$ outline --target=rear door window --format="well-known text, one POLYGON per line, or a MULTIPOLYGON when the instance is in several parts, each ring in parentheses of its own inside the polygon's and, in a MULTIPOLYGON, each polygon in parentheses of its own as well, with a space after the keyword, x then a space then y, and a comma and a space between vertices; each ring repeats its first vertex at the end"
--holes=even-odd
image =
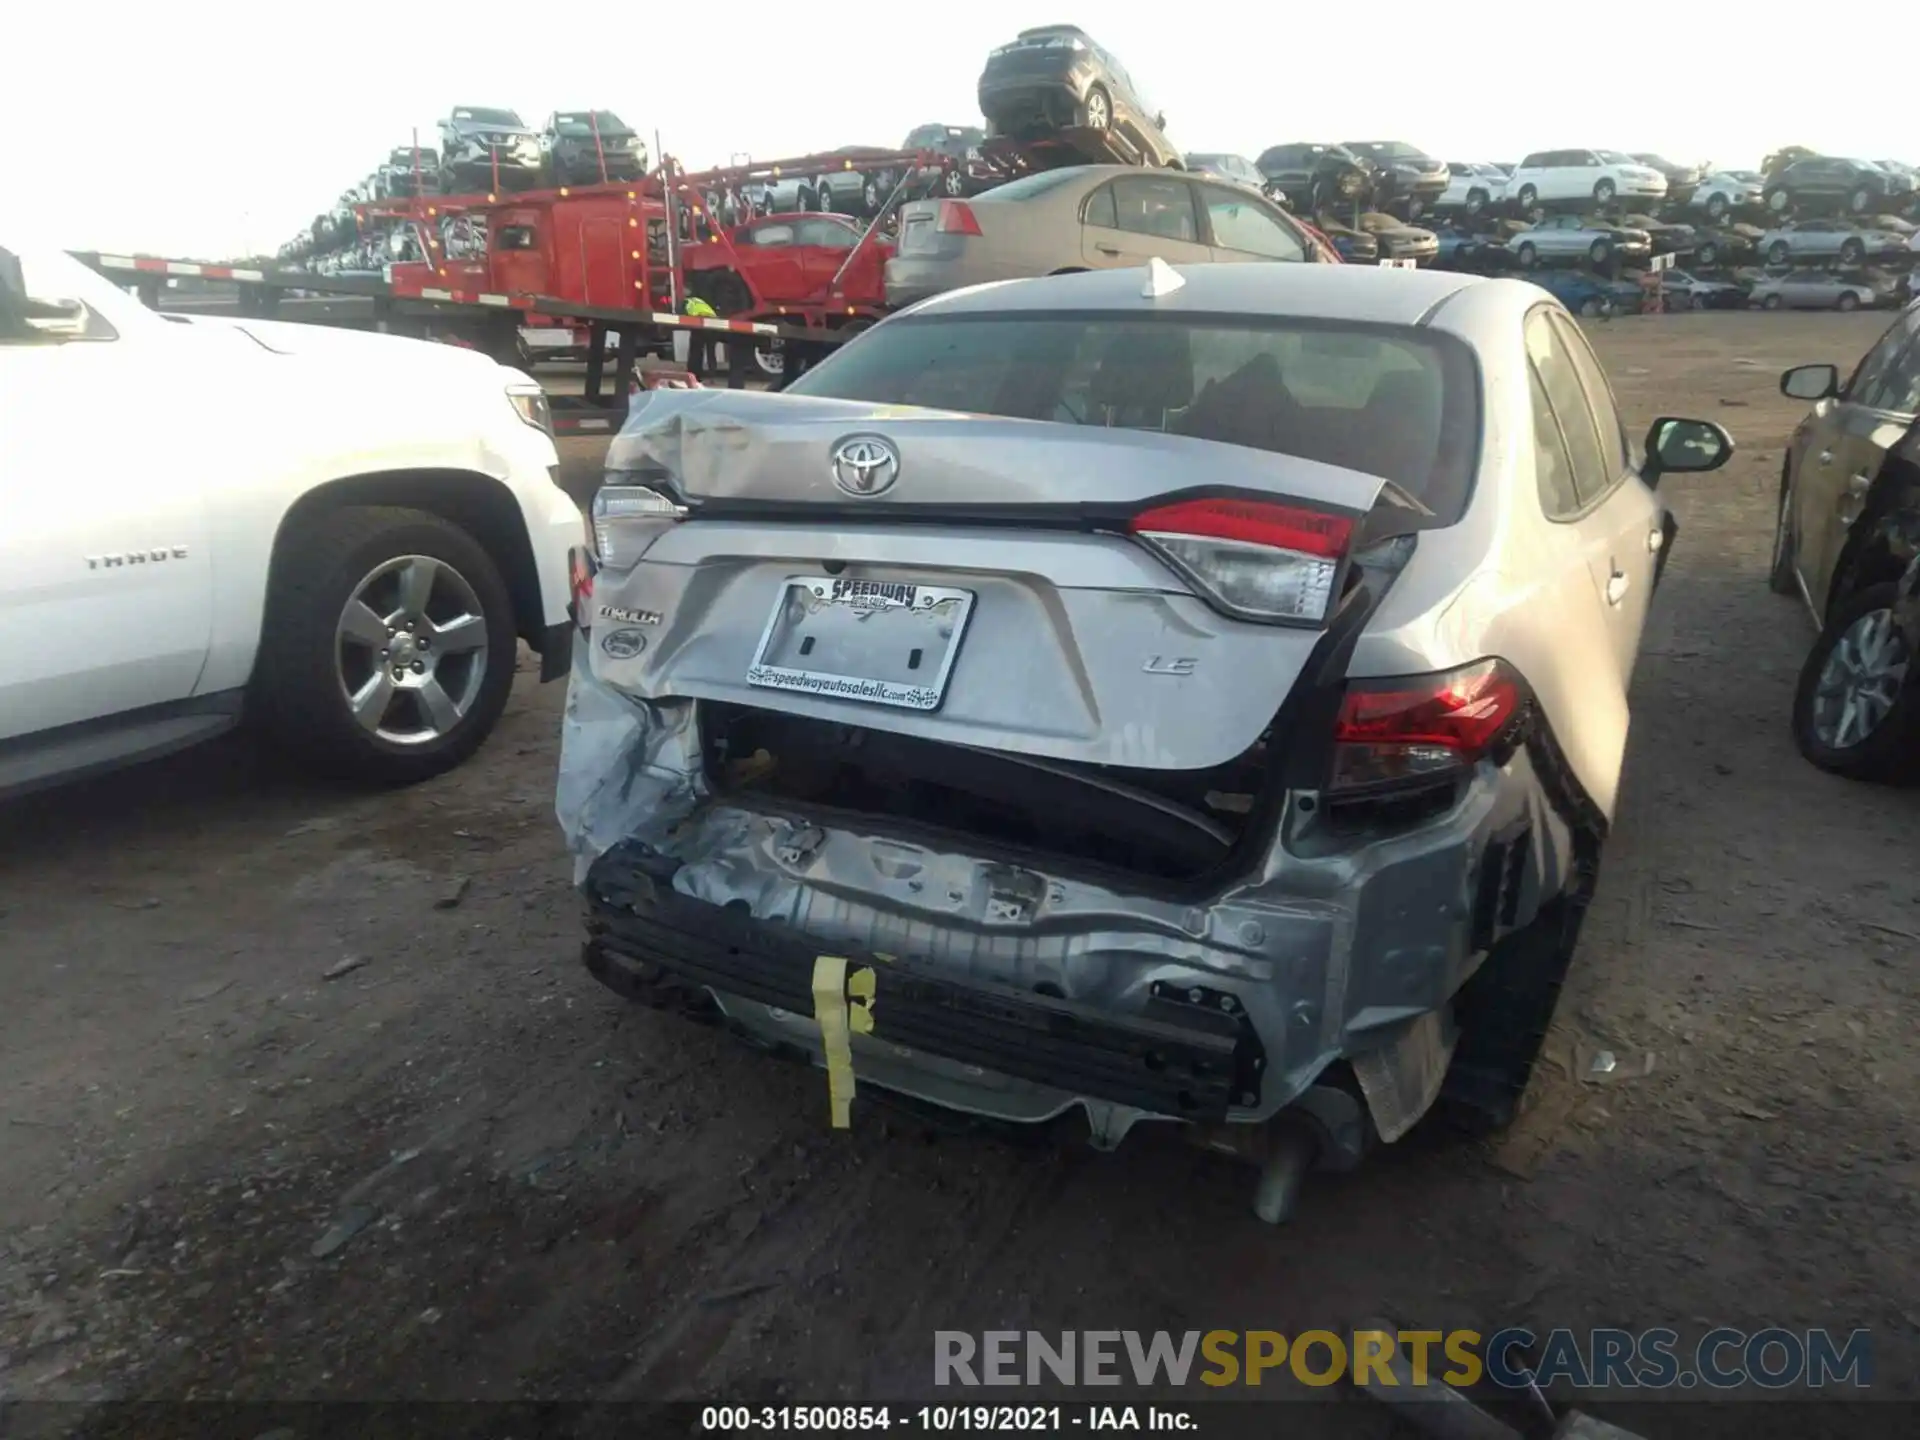
POLYGON ((818 219, 799 222, 796 228, 798 244, 814 247, 832 249, 851 249, 858 237, 855 232, 849 227, 830 220, 818 219))
POLYGON ((1273 260, 1301 261, 1306 258, 1305 246, 1291 230, 1248 195, 1209 185, 1199 185, 1215 245, 1273 260))
POLYGON ((1083 214, 1084 224, 1107 228, 1118 228, 1117 210, 1113 187, 1108 185, 1099 188, 1087 200, 1083 214))
POLYGON ((1577 516, 1583 506, 1574 482, 1572 460, 1537 369, 1530 368, 1529 377, 1535 448, 1535 470, 1540 504, 1548 519, 1563 520, 1577 516))
POLYGON ((1597 423, 1583 391, 1577 366, 1548 321, 1548 312, 1536 309, 1527 321, 1524 332, 1527 351, 1566 444, 1571 461, 1573 487, 1582 505, 1589 504, 1610 488, 1618 469, 1609 466, 1597 423))
POLYGON ((1112 185, 1117 214, 1117 229, 1177 241, 1198 242, 1199 230, 1192 189, 1186 181, 1181 179, 1141 176, 1116 179, 1112 185))
POLYGON ((1578 327, 1569 318, 1549 311, 1548 320, 1570 357, 1595 418, 1605 467, 1615 479, 1627 469, 1629 451, 1615 396, 1601 364, 1578 327))
POLYGON ((1920 331, 1920 307, 1910 310, 1894 322, 1862 359, 1841 395, 1846 402, 1882 408, 1897 408, 1878 404, 1885 378, 1895 368, 1899 358, 1920 331))

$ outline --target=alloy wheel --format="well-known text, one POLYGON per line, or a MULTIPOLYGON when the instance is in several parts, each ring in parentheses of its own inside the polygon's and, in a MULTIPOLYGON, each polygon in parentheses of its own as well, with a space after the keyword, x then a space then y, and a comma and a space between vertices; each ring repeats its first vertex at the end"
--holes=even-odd
POLYGON ((1860 616, 1837 640, 1822 669, 1815 691, 1812 709, 1813 729, 1822 744, 1834 751, 1850 750, 1868 739, 1893 709, 1907 676, 1911 655, 1891 609, 1875 609, 1860 616))
POLYGON ((394 745, 419 745, 442 739, 458 727, 478 700, 487 672, 488 642, 486 618, 472 585, 452 566, 434 557, 414 554, 395 557, 375 568, 356 585, 337 622, 334 648, 336 672, 342 697, 356 722, 366 731, 394 745))

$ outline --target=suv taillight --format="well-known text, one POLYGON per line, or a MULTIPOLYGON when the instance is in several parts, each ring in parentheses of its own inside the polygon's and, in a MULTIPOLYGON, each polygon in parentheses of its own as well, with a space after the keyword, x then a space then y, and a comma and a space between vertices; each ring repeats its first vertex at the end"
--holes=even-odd
POLYGON ((935 228, 938 233, 971 236, 980 236, 982 232, 971 206, 963 201, 947 199, 939 201, 935 228))
POLYGON ((1258 500, 1220 498, 1179 501, 1134 515, 1128 529, 1194 584, 1220 608, 1242 619, 1317 624, 1327 619, 1335 594, 1334 588, 1351 543, 1354 521, 1350 516, 1297 505, 1258 500))
POLYGON ((1520 679, 1500 660, 1488 659, 1451 671, 1429 675, 1350 681, 1336 722, 1334 761, 1329 793, 1372 791, 1445 779, 1470 767, 1510 737, 1525 700, 1520 679))

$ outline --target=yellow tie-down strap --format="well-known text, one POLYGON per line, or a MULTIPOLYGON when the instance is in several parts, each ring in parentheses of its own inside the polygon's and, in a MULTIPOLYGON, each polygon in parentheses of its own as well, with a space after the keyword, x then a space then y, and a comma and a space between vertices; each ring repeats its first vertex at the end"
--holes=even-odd
POLYGON ((845 957, 817 956, 811 978, 816 1020, 821 1030, 828 1079, 832 1128, 850 1129, 850 1106, 856 1089, 850 1041, 852 1033, 871 1034, 875 1028, 872 1012, 877 987, 874 969, 864 966, 849 971, 845 957))

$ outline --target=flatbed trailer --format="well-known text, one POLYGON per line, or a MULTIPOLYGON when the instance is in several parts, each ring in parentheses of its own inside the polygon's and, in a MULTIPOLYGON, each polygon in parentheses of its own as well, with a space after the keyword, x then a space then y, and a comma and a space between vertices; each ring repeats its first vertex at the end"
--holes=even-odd
POLYGON ((685 368, 699 380, 740 387, 750 378, 753 345, 780 341, 791 363, 804 369, 851 335, 814 328, 680 314, 648 308, 586 305, 561 297, 425 284, 403 291, 382 276, 326 276, 274 266, 228 266, 158 257, 75 251, 73 256, 109 278, 126 285, 153 309, 270 319, 308 319, 290 307, 315 300, 331 302, 344 312, 321 322, 446 341, 478 348, 508 363, 520 364, 519 331, 527 318, 544 317, 582 326, 588 334, 584 394, 551 396, 555 429, 558 434, 607 433, 618 429, 637 383, 641 354, 677 354, 673 336, 687 334, 685 368), (232 298, 195 293, 180 303, 167 303, 168 281, 182 278, 233 286, 232 298), (712 341, 741 337, 722 354, 714 352, 712 341), (349 315, 341 302, 358 301, 349 315))

